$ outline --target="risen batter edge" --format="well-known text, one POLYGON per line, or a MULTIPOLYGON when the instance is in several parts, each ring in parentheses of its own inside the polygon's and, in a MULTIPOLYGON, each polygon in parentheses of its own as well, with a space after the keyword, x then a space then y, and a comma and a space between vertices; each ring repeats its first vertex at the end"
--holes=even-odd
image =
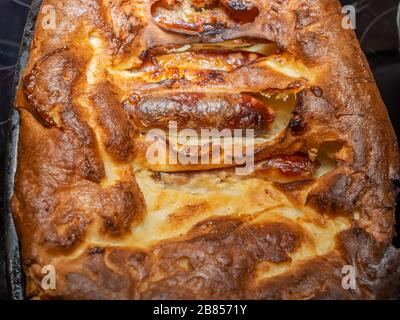
MULTIPOLYGON (((322 299, 356 299, 395 298, 399 295, 400 253, 391 244, 394 234, 395 180, 399 179, 399 161, 396 137, 374 80, 353 32, 342 28, 341 8, 336 0, 307 0, 243 1, 252 4, 251 15, 242 21, 232 14, 223 28, 217 25, 208 30, 192 28, 190 32, 170 29, 156 20, 154 1, 90 0, 44 0, 42 6, 53 5, 56 11, 56 29, 47 29, 42 23, 45 13, 39 15, 30 55, 19 89, 16 103, 21 115, 18 163, 13 201, 13 211, 21 243, 23 263, 27 279, 27 298, 104 299, 322 299), (147 168, 142 156, 146 148, 122 103, 130 94, 181 91, 185 88, 206 92, 216 90, 247 91, 261 83, 268 89, 296 94, 296 105, 287 127, 272 143, 261 144, 256 154, 257 160, 322 150, 330 143, 341 146, 331 155, 338 164, 322 176, 282 183, 271 180, 268 172, 263 176, 237 177, 228 169, 193 168, 199 172, 186 172, 187 168, 147 168), (270 67, 261 70, 246 66, 232 71, 199 73, 193 81, 186 79, 186 71, 179 70, 177 78, 170 74, 138 77, 129 72, 141 65, 147 49, 168 44, 208 43, 244 37, 268 40, 295 58, 305 71, 298 77, 270 67), (42 267, 50 264, 55 267, 57 278, 56 290, 44 290, 41 285, 42 267), (357 271, 357 289, 345 290, 342 286, 342 267, 353 264, 357 271)), ((229 1, 221 1, 226 8, 238 9, 229 1)))

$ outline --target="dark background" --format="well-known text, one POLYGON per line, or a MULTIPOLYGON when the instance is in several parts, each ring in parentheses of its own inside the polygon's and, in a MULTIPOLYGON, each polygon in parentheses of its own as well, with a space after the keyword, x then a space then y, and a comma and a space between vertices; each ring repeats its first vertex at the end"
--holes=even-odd
MULTIPOLYGON (((400 105, 399 101, 400 81, 400 67, 399 38, 400 34, 396 20, 400 0, 361 0, 357 1, 351 0, 342 0, 343 5, 350 4, 354 5, 357 11, 356 32, 374 74, 397 134, 400 138, 400 105)), ((19 46, 23 31, 26 18, 29 11, 31 0, 0 0, 0 177, 3 172, 5 131, 10 107, 10 94, 14 68, 18 55, 19 46)), ((4 233, 0 225, 0 299, 4 299, 8 296, 6 290, 3 237, 1 237, 4 233)), ((396 246, 400 243, 399 239, 396 239, 396 246)), ((400 216, 400 211, 397 216, 400 216)))

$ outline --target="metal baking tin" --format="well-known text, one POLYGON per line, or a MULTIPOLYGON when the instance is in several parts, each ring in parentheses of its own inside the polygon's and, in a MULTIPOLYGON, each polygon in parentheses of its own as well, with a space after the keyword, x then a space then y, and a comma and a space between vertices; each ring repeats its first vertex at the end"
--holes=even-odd
MULTIPOLYGON (((4 177, 2 182, 3 198, 3 215, 5 243, 6 263, 6 272, 9 298, 15 300, 20 300, 24 299, 25 285, 24 273, 22 267, 20 258, 19 243, 15 228, 10 204, 14 186, 14 179, 17 163, 17 154, 19 130, 20 123, 19 118, 19 113, 14 107, 15 98, 17 87, 28 58, 31 44, 34 34, 36 21, 41 7, 42 0, 33 0, 31 6, 25 27, 18 58, 12 89, 11 100, 9 106, 9 124, 6 145, 6 156, 4 177)), ((397 220, 400 216, 400 207, 398 204, 396 212, 397 220)), ((397 230, 398 235, 400 235, 400 224, 398 221, 397 230)), ((399 205, 400 195, 397 202, 399 205)))
POLYGON ((17 87, 28 58, 31 44, 34 34, 35 25, 42 1, 43 0, 33 0, 25 27, 15 71, 12 89, 11 100, 9 104, 9 119, 8 132, 6 144, 6 153, 4 177, 2 182, 3 198, 3 212, 5 251, 7 284, 8 288, 9 298, 15 300, 20 300, 24 299, 25 280, 20 258, 19 244, 13 220, 11 209, 11 199, 14 187, 14 178, 17 162, 17 154, 19 130, 20 123, 18 111, 14 108, 14 104, 17 87))

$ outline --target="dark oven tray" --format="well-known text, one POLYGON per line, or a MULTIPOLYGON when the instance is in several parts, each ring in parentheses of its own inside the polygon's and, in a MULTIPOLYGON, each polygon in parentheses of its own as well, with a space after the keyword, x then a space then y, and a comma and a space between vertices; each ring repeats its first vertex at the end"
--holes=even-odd
POLYGON ((13 221, 10 203, 14 187, 14 175, 16 170, 19 129, 20 124, 18 111, 14 107, 14 103, 17 87, 28 58, 31 44, 33 38, 36 20, 41 7, 42 0, 33 0, 31 6, 30 12, 25 26, 24 33, 21 44, 13 82, 9 113, 8 132, 6 139, 6 149, 5 170, 3 180, 3 212, 5 249, 7 285, 8 285, 9 298, 16 300, 20 300, 24 299, 24 292, 25 286, 24 275, 21 264, 18 239, 13 221))
MULTIPOLYGON (((25 283, 24 274, 21 264, 18 239, 13 220, 10 203, 14 187, 14 175, 16 170, 19 129, 20 124, 18 111, 14 107, 14 103, 17 87, 28 58, 31 44, 34 35, 34 31, 37 18, 41 6, 42 0, 33 0, 25 27, 18 58, 12 89, 9 112, 8 130, 8 134, 6 138, 6 156, 4 177, 2 182, 3 198, 3 211, 5 236, 6 270, 9 298, 16 300, 20 300, 24 299, 25 283)), ((396 209, 397 220, 400 216, 400 206, 396 209)), ((400 224, 398 219, 397 232, 400 235, 400 224)), ((397 126, 396 119, 392 118, 393 125, 397 126)), ((397 238, 396 244, 399 245, 400 239, 397 238)), ((398 204, 400 199, 399 195, 398 204)))

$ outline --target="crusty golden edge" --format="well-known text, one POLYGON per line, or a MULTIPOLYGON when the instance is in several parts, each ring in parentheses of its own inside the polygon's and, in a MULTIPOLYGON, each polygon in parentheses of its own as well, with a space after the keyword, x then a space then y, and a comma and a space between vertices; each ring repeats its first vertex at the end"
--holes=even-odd
MULTIPOLYGON (((359 220, 353 219, 353 228, 339 235, 337 248, 326 256, 315 258, 288 273, 271 279, 256 288, 247 287, 245 276, 251 260, 251 251, 242 261, 234 263, 243 274, 234 274, 224 271, 239 249, 235 240, 235 221, 221 221, 229 226, 216 231, 215 243, 231 240, 227 265, 210 255, 205 258, 210 266, 209 273, 198 283, 194 277, 189 284, 187 276, 173 277, 167 281, 156 283, 142 291, 137 290, 125 266, 128 261, 136 267, 136 279, 145 276, 149 266, 156 263, 144 252, 132 252, 123 248, 92 248, 67 265, 56 265, 60 272, 68 275, 59 283, 56 291, 44 292, 40 289, 41 267, 53 255, 68 254, 84 237, 86 229, 97 214, 103 215, 105 233, 112 237, 120 237, 143 215, 142 200, 132 172, 125 173, 126 181, 122 181, 110 190, 103 190, 98 183, 105 174, 93 134, 74 106, 67 104, 64 114, 64 130, 45 126, 28 112, 31 108, 22 92, 22 84, 16 101, 21 113, 21 130, 13 209, 22 246, 22 256, 28 282, 27 296, 62 298, 276 298, 291 299, 314 298, 392 298, 398 296, 400 254, 390 246, 394 230, 395 190, 393 184, 399 177, 399 159, 396 139, 385 108, 371 73, 353 32, 340 27, 341 18, 339 5, 336 1, 324 0, 320 1, 265 1, 265 7, 275 6, 257 25, 229 31, 223 36, 230 37, 252 34, 262 36, 293 52, 311 68, 319 68, 318 86, 324 94, 308 89, 300 93, 296 111, 302 125, 300 140, 297 127, 291 128, 284 144, 276 150, 259 152, 267 156, 302 144, 318 145, 318 139, 332 139, 345 142, 351 152, 338 169, 321 178, 318 185, 309 195, 308 204, 329 215, 360 212, 359 220), (358 290, 346 291, 339 287, 340 267, 344 262, 357 265, 361 284, 358 290), (63 237, 57 232, 56 225, 67 225, 63 237), (102 203, 106 209, 93 213, 97 203, 102 203), (231 234, 227 238, 217 239, 221 232, 231 234), (48 211, 56 207, 61 216, 48 211), (224 276, 217 283, 214 278, 216 274, 224 276), (105 198, 114 199, 111 204, 103 203, 105 198)), ((42 5, 51 4, 57 8, 57 17, 61 23, 56 30, 43 29, 39 19, 29 61, 23 74, 29 75, 36 63, 57 50, 67 50, 65 64, 72 62, 78 76, 90 59, 90 50, 82 50, 80 44, 85 35, 81 32, 88 26, 104 31, 110 39, 122 36, 108 27, 107 1, 58 1, 48 0, 42 5)), ((192 241, 167 244, 161 250, 167 256, 179 248, 193 254, 212 244, 200 238, 192 241)), ((118 45, 126 47, 117 53, 121 59, 132 50, 129 40, 124 38, 118 45)), ((283 228, 278 228, 270 233, 276 237, 283 228)), ((122 144, 110 141, 117 149, 122 144)))

